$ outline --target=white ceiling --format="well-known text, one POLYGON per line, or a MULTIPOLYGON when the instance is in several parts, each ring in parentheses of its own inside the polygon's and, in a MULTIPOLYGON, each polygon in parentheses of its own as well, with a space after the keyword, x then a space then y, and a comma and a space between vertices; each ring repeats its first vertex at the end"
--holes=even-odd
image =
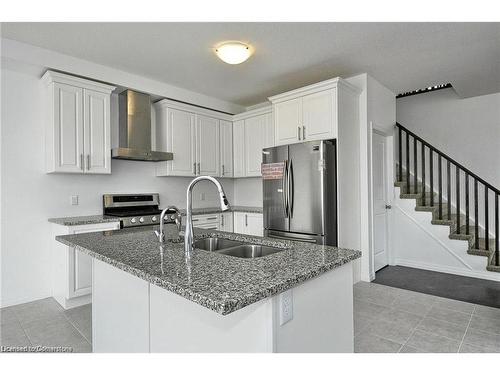
POLYGON ((38 46, 147 77, 244 106, 250 106, 265 101, 268 96, 337 76, 347 76, 367 72, 394 92, 399 93, 436 84, 451 82, 460 96, 465 97, 500 92, 500 23, 2 23, 2 37, 38 46), (255 54, 244 64, 233 66, 221 62, 211 50, 216 43, 225 40, 238 40, 250 42, 256 49, 255 54))

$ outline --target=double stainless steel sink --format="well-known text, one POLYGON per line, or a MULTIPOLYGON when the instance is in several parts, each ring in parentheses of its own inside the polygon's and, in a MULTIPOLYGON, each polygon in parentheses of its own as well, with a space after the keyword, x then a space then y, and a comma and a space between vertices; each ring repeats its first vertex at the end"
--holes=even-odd
POLYGON ((242 258, 257 258, 273 254, 285 249, 262 245, 250 244, 238 241, 214 237, 212 238, 207 238, 198 240, 194 242, 194 247, 198 249, 217 252, 217 253, 242 258))

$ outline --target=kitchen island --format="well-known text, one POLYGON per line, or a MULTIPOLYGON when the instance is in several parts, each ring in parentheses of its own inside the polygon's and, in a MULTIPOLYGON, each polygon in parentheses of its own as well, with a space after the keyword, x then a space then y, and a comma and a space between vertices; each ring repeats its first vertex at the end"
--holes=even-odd
POLYGON ((173 226, 168 226, 167 241, 160 245, 151 227, 72 235, 58 236, 57 240, 93 257, 92 298, 93 352, 353 352, 353 307, 351 262, 361 256, 360 251, 224 232, 195 229, 195 239, 216 237, 277 248, 281 251, 258 258, 241 258, 195 248, 189 260, 184 255, 184 248, 173 226))

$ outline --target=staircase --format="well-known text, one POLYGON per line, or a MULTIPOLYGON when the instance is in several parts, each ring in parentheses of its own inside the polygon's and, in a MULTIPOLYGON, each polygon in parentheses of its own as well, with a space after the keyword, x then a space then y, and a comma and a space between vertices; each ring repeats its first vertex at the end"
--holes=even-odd
POLYGON ((397 180, 394 185, 400 188, 400 199, 414 199, 416 204, 415 211, 432 212, 431 224, 449 226, 449 238, 454 240, 467 241, 468 246, 467 254, 488 257, 486 270, 500 273, 499 220, 499 202, 500 190, 491 185, 451 158, 397 122, 396 126, 397 138, 397 158, 396 162, 397 180))

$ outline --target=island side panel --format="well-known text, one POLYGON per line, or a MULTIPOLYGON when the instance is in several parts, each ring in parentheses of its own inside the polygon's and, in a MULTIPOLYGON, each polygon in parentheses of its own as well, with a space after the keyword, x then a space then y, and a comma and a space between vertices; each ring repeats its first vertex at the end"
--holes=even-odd
POLYGON ((92 302, 92 338, 93 352, 149 352, 149 283, 145 281, 94 258, 93 263, 92 302))
POLYGON ((276 352, 310 352, 353 353, 353 297, 352 264, 349 263, 310 280, 292 289, 293 301, 293 319, 280 326, 280 301, 279 296, 274 297, 275 345, 276 352))
POLYGON ((151 352, 273 352, 273 314, 272 299, 268 298, 236 311, 227 315, 221 315, 186 299, 152 284, 150 288, 151 333, 151 352))

